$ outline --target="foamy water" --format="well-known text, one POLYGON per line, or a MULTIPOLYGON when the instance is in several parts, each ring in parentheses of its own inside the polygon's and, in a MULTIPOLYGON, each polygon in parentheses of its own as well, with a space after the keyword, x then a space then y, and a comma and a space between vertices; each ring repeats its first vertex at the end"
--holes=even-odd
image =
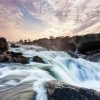
POLYGON ((63 81, 72 85, 78 86, 95 89, 96 90, 100 90, 100 62, 94 63, 81 58, 76 59, 71 57, 66 53, 61 51, 44 51, 28 50, 24 48, 15 49, 11 49, 14 51, 19 51, 23 52, 24 55, 30 57, 30 58, 37 55, 41 57, 45 62, 45 64, 41 63, 39 63, 31 62, 31 59, 30 62, 30 63, 26 65, 12 63, 8 64, 2 63, 0 65, 0 92, 3 91, 10 89, 21 84, 26 83, 33 82, 33 91, 34 89, 37 93, 36 100, 47 100, 46 87, 47 81, 54 80, 59 80, 63 81))

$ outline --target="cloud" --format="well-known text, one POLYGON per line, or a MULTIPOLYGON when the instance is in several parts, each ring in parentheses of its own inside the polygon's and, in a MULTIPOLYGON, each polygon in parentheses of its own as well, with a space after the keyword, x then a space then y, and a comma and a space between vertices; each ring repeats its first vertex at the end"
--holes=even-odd
POLYGON ((97 0, 0 0, 0 32, 1 32, 0 36, 5 36, 10 40, 17 40, 21 38, 29 38, 33 39, 37 38, 48 37, 51 35, 55 36, 68 35, 72 36, 78 34, 86 34, 90 32, 94 32, 96 33, 100 31, 100 29, 98 28, 100 24, 100 2, 97 0))

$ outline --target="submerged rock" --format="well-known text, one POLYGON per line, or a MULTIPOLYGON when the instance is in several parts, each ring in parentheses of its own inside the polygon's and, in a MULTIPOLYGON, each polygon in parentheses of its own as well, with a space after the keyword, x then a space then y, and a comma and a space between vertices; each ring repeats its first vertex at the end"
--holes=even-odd
POLYGON ((0 53, 2 53, 6 51, 7 49, 8 51, 8 44, 5 38, 0 38, 0 53))
POLYGON ((74 86, 72 86, 63 82, 57 81, 50 81, 49 83, 48 81, 47 87, 48 99, 51 100, 100 100, 100 92, 98 92, 92 89, 81 88, 74 86))
POLYGON ((16 86, 8 90, 6 90, 2 92, 0 90, 0 100, 35 100, 36 94, 32 89, 32 84, 26 83, 28 84, 24 84, 16 86))
POLYGON ((34 56, 33 61, 33 62, 44 63, 45 63, 42 58, 41 58, 38 56, 34 56))

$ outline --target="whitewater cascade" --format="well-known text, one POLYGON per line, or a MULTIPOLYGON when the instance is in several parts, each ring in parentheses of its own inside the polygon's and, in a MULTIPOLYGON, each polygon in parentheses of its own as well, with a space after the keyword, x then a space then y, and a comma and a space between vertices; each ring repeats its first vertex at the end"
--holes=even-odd
MULTIPOLYGON (((5 63, 1 63, 0 66, 0 92, 11 88, 20 84, 26 83, 29 82, 33 82, 33 90, 37 92, 36 100, 47 100, 47 96, 46 91, 47 93, 46 86, 47 81, 52 80, 60 80, 72 85, 78 86, 100 90, 100 62, 95 63, 81 58, 75 59, 77 58, 73 58, 65 52, 61 51, 42 51, 30 50, 26 50, 23 48, 19 48, 19 51, 24 53, 24 56, 32 57, 37 55, 41 57, 45 62, 45 64, 41 63, 31 62, 30 63, 26 65, 11 63, 9 64, 5 63)), ((18 51, 18 49, 16 50, 14 49, 13 51, 18 51)))

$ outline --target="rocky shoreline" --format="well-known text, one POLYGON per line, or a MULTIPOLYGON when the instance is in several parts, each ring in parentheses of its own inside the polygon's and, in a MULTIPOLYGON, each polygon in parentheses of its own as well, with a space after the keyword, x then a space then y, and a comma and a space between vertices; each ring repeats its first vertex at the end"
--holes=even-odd
MULTIPOLYGON (((53 81, 55 80, 47 82, 47 87, 46 85, 47 90, 48 100, 100 100, 100 92, 92 89, 90 89, 74 86, 68 84, 60 81, 53 81)), ((0 100, 35 100, 37 95, 36 91, 32 90, 32 85, 34 84, 28 83, 24 83, 19 86, 16 86, 10 90, 5 91, 1 92, 0 93, 0 100)), ((65 50, 65 52, 69 54, 72 57, 78 59, 80 57, 91 61, 98 62, 100 58, 100 49, 98 45, 100 42, 100 41, 87 41, 87 42, 80 44, 81 45, 77 48, 78 52, 79 53, 74 52, 70 50, 65 50)), ((4 38, 0 38, 0 63, 15 63, 28 64, 30 59, 29 57, 25 57, 22 52, 19 52, 9 51, 9 47, 6 39, 4 38)), ((32 61, 35 62, 41 63, 45 63, 45 62, 42 58, 38 56, 34 56, 33 58, 32 56, 32 61)), ((14 44, 10 46, 13 48, 19 48, 19 46, 15 46, 14 44)))
MULTIPOLYGON (((98 40, 91 41, 87 40, 89 41, 81 42, 80 44, 76 49, 76 51, 70 50, 71 47, 70 47, 66 49, 65 47, 64 51, 68 53, 71 57, 76 58, 83 58, 94 62, 98 62, 100 58, 100 41, 98 40)), ((23 56, 23 53, 19 52, 9 51, 9 47, 6 39, 4 38, 0 38, 0 62, 4 63, 7 62, 11 62, 25 64, 29 63, 29 59, 31 58, 23 56)), ((37 57, 33 57, 33 62, 36 62, 45 63, 42 58, 35 56, 37 57)), ((17 45, 13 43, 12 45, 11 43, 11 48, 19 48, 20 46, 21 45, 17 45)), ((53 50, 52 47, 51 50, 53 50)))
MULTIPOLYGON (((74 86, 64 83, 64 82, 52 80, 53 81, 48 81, 47 84, 47 92, 48 100, 100 100, 100 92, 92 89, 88 89, 74 86)), ((3 100, 37 100, 35 99, 36 97, 37 92, 36 94, 36 92, 32 90, 32 84, 28 83, 27 84, 23 84, 19 86, 15 87, 10 90, 2 92, 2 94, 0 91, 0 99, 3 100)))

